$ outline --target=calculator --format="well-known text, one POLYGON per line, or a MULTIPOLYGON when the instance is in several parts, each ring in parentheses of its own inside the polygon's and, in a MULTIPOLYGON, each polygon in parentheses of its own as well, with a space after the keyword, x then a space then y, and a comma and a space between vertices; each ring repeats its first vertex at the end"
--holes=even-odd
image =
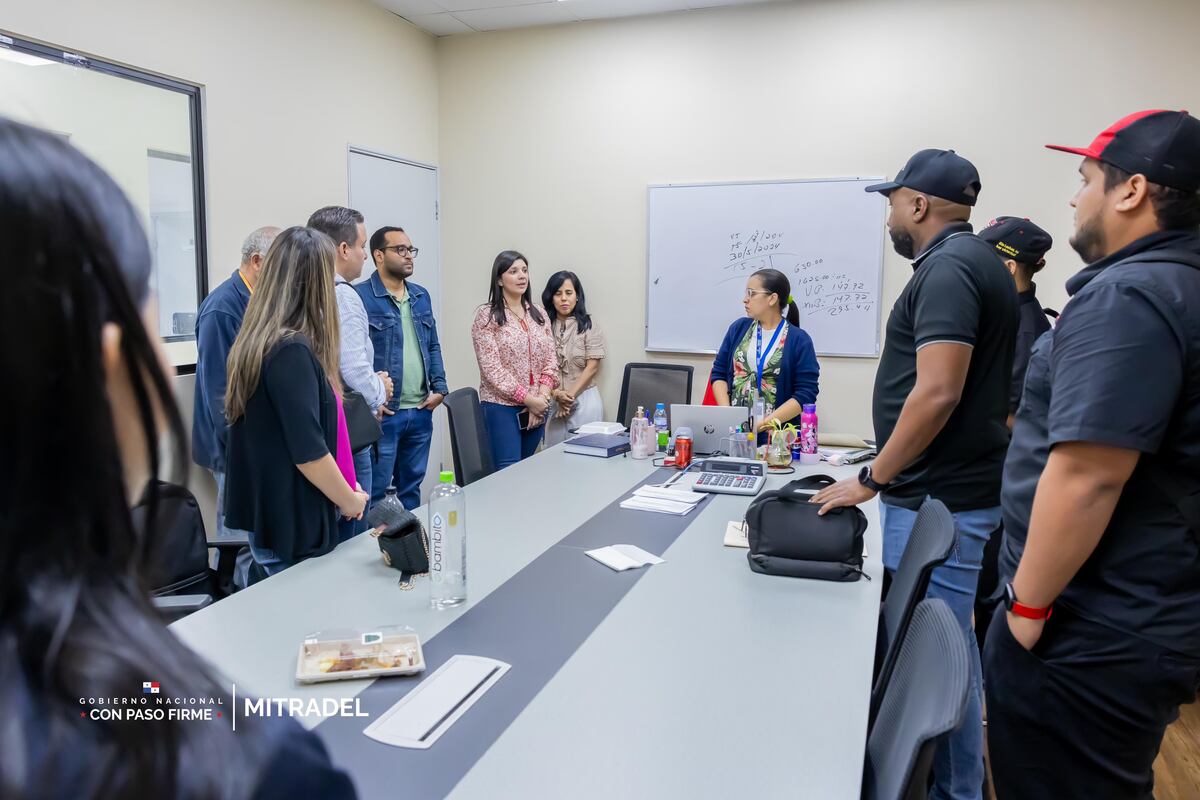
POLYGON ((752 496, 757 494, 762 490, 766 480, 764 463, 747 459, 717 458, 709 458, 697 465, 702 473, 692 487, 694 491, 752 496))

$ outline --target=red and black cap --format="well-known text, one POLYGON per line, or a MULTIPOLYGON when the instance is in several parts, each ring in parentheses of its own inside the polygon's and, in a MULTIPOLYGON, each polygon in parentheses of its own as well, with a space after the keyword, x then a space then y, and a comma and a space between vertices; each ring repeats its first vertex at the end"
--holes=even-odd
POLYGON ((977 234, 980 238, 993 245, 1002 258, 1014 260, 1035 267, 1042 264, 1046 252, 1051 248, 1053 241, 1051 235, 1027 219, 1011 216, 1002 216, 993 220, 977 234))
POLYGON ((925 149, 913 155, 892 181, 866 187, 866 192, 879 192, 886 196, 898 188, 903 187, 962 205, 972 206, 976 204, 981 187, 978 172, 972 163, 951 150, 925 149))
POLYGON ((1104 162, 1132 174, 1142 174, 1150 182, 1188 192, 1200 191, 1200 122, 1186 111, 1146 110, 1126 116, 1099 134, 1087 148, 1047 145, 1049 149, 1072 153, 1104 162))

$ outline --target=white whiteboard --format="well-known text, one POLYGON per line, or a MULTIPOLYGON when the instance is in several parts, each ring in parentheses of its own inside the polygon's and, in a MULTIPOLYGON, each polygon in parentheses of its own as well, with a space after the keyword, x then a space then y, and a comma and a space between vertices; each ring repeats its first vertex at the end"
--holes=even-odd
POLYGON ((748 275, 761 268, 775 268, 787 274, 801 317, 801 326, 811 335, 818 355, 878 356, 885 198, 863 189, 882 178, 848 178, 821 180, 649 186, 648 192, 646 350, 713 354, 730 323, 745 314, 742 302, 748 275))

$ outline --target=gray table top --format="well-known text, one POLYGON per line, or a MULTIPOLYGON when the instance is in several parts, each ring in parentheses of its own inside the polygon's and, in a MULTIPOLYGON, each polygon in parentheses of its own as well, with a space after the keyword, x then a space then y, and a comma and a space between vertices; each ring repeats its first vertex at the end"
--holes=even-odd
MULTIPOLYGON (((859 796, 882 569, 877 503, 867 503, 866 571, 874 580, 843 584, 756 575, 747 568, 744 550, 722 546, 725 523, 742 517, 748 498, 721 495, 702 508, 665 555, 666 563, 651 568, 455 787, 452 797, 781 797, 854 798, 859 796)), ((565 454, 560 445, 466 488, 470 572, 467 607, 446 611, 429 610, 426 586, 405 593, 397 587, 398 573, 382 564, 375 541, 365 535, 175 623, 174 631, 245 693, 274 697, 353 697, 371 683, 363 680, 299 686, 294 681, 296 652, 306 634, 320 629, 405 624, 427 640, 653 470, 649 462, 622 458, 605 460, 565 454)), ((798 474, 824 472, 840 478, 854 474, 857 467, 797 467, 798 474)), ((770 477, 770 489, 798 476, 770 477)), ((626 541, 617 530, 610 543, 626 541)))

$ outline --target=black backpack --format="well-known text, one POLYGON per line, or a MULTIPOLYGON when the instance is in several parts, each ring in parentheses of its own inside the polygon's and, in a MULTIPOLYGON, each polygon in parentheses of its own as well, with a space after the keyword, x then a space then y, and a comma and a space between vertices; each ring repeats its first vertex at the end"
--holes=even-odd
POLYGON ((866 517, 858 507, 845 507, 832 510, 822 517, 817 514, 820 506, 810 503, 811 492, 833 484, 834 479, 826 475, 815 475, 790 482, 780 489, 763 493, 750 504, 745 515, 749 545, 748 562, 753 571, 766 574, 844 582, 857 581, 863 574, 863 536, 867 526, 866 517))

